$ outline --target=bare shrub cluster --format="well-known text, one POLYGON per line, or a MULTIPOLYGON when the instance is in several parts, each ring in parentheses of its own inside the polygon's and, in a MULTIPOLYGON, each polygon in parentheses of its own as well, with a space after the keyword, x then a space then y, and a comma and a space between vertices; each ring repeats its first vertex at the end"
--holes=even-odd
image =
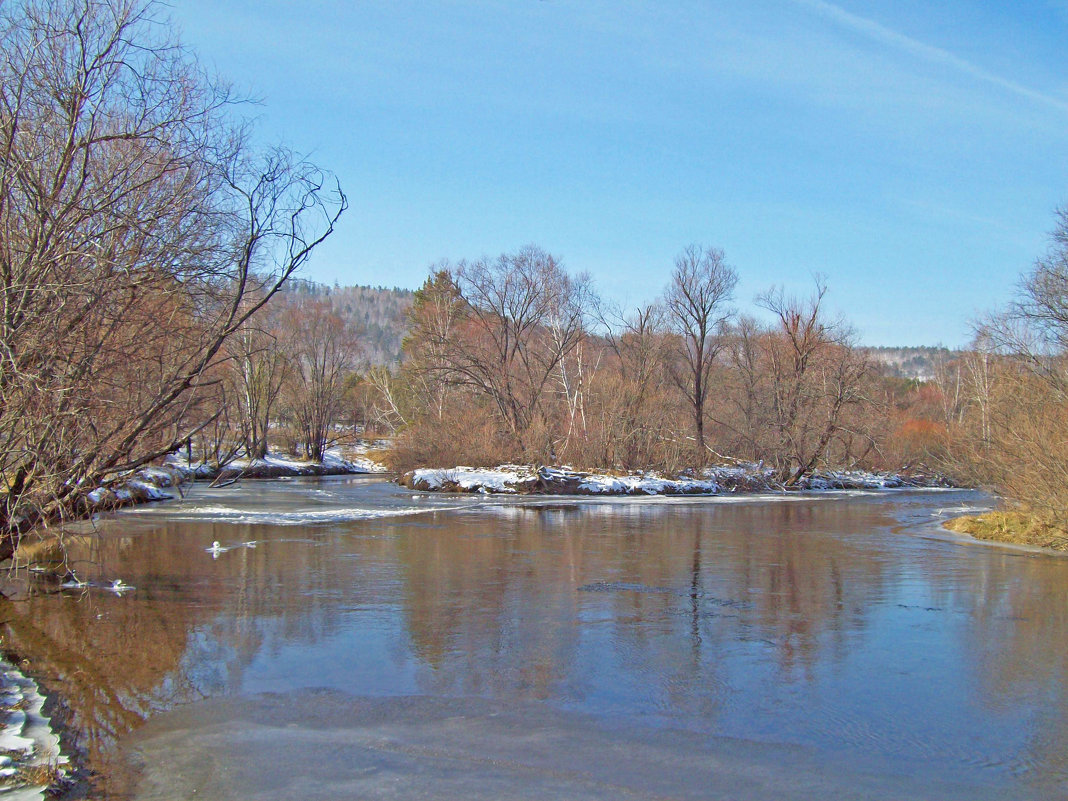
POLYGON ((952 428, 953 456, 975 481, 990 487, 1001 495, 1065 528, 1068 523, 1068 210, 1059 211, 1049 250, 1021 280, 1015 299, 1002 311, 989 315, 978 327, 973 350, 962 357, 956 369, 961 390, 953 391, 960 398, 952 428))
POLYGON ((222 465, 235 456, 259 458, 267 456, 269 444, 290 454, 319 462, 327 449, 352 427, 353 396, 363 364, 360 330, 352 320, 339 312, 328 299, 287 290, 279 293, 265 308, 252 318, 228 341, 225 361, 219 365, 220 395, 215 402, 223 423, 212 430, 209 437, 200 436, 196 454, 222 465))

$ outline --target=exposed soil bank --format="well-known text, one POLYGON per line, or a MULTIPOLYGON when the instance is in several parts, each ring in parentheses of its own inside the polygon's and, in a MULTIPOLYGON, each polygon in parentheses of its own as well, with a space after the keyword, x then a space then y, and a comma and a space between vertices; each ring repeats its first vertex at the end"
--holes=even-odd
MULTIPOLYGON (((783 486, 775 482, 771 471, 758 467, 711 467, 698 474, 668 478, 652 472, 625 474, 574 471, 568 468, 524 465, 503 465, 496 468, 484 469, 459 466, 447 469, 419 469, 404 474, 397 480, 401 486, 423 491, 563 495, 707 495, 775 492, 786 491, 783 486)), ((955 487, 954 482, 938 473, 888 474, 853 471, 823 471, 806 477, 790 490, 883 489, 914 487, 955 487)))

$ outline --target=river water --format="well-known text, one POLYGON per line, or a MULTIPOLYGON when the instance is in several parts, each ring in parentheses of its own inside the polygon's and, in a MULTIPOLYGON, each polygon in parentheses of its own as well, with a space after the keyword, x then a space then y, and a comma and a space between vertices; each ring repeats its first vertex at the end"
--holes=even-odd
POLYGON ((95 773, 91 794, 112 799, 362 799, 1049 798, 1068 797, 1068 559, 1057 555, 965 541, 942 531, 937 523, 959 510, 986 506, 984 495, 959 491, 854 493, 736 498, 564 499, 415 495, 378 478, 260 481, 220 490, 198 487, 180 502, 141 507, 98 521, 95 537, 71 538, 72 564, 89 588, 60 590, 42 581, 8 591, 2 636, 50 691, 65 699, 67 738, 95 773), (132 588, 118 594, 107 587, 117 579, 132 588))

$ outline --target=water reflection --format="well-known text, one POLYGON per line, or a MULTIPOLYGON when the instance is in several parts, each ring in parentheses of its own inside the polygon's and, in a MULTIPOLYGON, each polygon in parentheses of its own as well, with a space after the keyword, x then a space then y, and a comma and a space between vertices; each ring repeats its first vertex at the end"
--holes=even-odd
POLYGON ((900 495, 736 503, 681 501, 552 503, 414 498, 381 484, 293 482, 247 488, 226 503, 257 510, 256 522, 213 523, 203 510, 220 502, 204 490, 182 506, 117 517, 72 550, 82 576, 101 584, 119 576, 138 589, 122 598, 97 588, 76 594, 21 590, 3 603, 3 640, 67 700, 77 744, 109 782, 100 790, 117 797, 131 790, 116 743, 155 714, 203 700, 325 688, 360 696, 480 697, 515 704, 540 703, 636 725, 803 745, 856 765, 1035 792, 1068 791, 1068 651, 1068 559, 960 544, 900 524, 930 518, 932 510, 976 499, 977 495, 900 495), (213 542, 258 544, 211 557, 204 549, 213 542), (309 511, 318 522, 295 525, 309 511), (272 524, 272 508, 287 516, 272 524))

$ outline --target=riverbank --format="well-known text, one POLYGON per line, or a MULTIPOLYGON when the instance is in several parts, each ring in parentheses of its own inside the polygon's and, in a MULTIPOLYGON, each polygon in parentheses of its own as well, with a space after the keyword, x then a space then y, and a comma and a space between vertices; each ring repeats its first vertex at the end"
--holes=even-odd
MULTIPOLYGON (((667 477, 655 472, 618 473, 577 471, 566 467, 523 465, 503 465, 493 468, 477 468, 461 466, 443 469, 427 468, 408 471, 396 481, 403 487, 426 492, 574 495, 711 495, 788 491, 775 481, 773 471, 759 466, 723 466, 706 468, 697 474, 667 477)), ((877 473, 858 471, 818 471, 802 479, 791 491, 808 491, 854 489, 891 489, 913 487, 955 487, 950 479, 938 473, 877 473)))
POLYGON ((965 534, 981 540, 1027 545, 1068 552, 1068 531, 1054 525, 1038 516, 1016 511, 996 510, 980 515, 966 515, 946 521, 944 527, 957 533, 965 534))

